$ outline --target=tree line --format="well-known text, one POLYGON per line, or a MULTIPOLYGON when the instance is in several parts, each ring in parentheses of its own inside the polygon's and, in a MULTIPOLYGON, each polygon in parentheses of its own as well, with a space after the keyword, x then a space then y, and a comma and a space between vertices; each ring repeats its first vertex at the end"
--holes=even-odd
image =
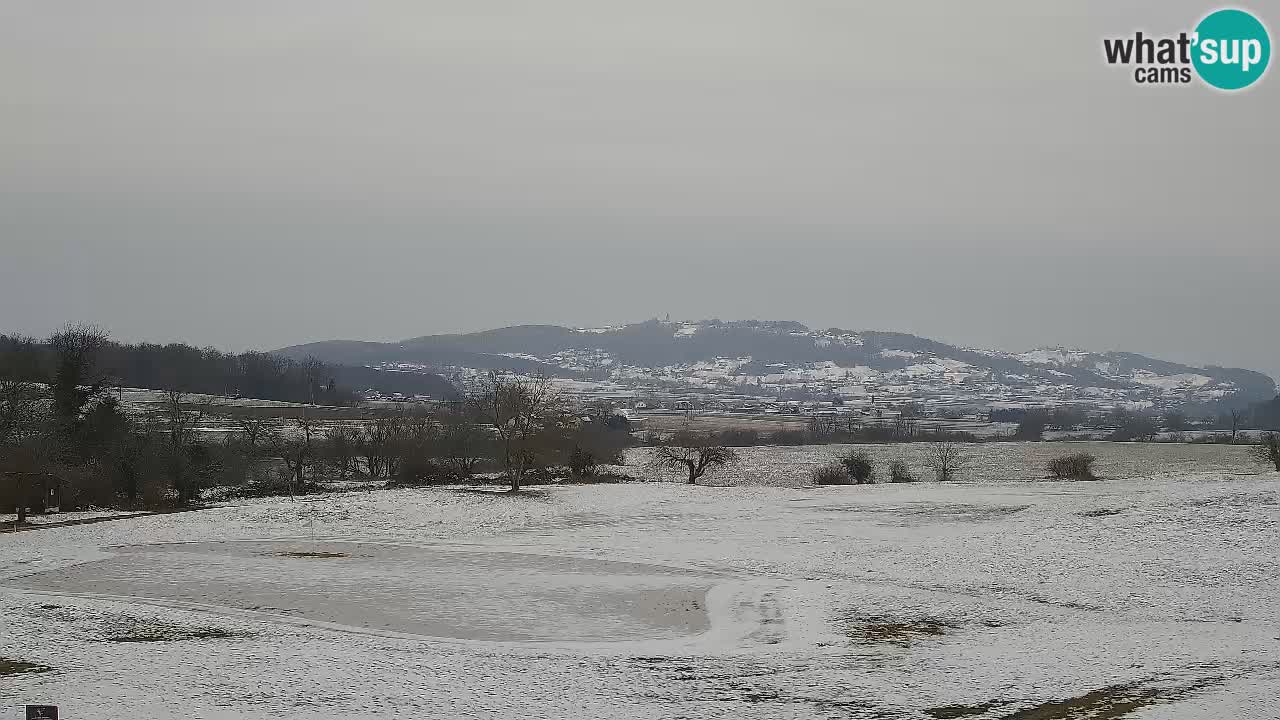
POLYGON ((281 458, 289 492, 307 492, 318 487, 319 480, 384 479, 399 486, 472 481, 480 472, 491 474, 517 492, 526 484, 545 482, 562 473, 578 480, 596 479, 602 465, 621 463, 623 451, 631 444, 630 422, 606 404, 573 405, 544 377, 523 377, 493 372, 476 389, 457 400, 430 405, 404 406, 378 413, 365 420, 324 425, 303 417, 281 427, 272 427, 263 419, 243 419, 240 430, 227 441, 247 459, 281 458))
MULTIPOLYGON (((308 405, 293 419, 245 414, 235 419, 233 433, 201 433, 208 420, 206 406, 191 402, 186 389, 209 387, 176 382, 166 389, 157 408, 149 412, 126 411, 112 388, 118 378, 105 370, 132 349, 158 346, 119 346, 94 326, 67 326, 44 342, 7 339, 0 371, 0 508, 14 508, 21 520, 27 509, 98 507, 160 508, 189 506, 211 487, 229 488, 249 494, 304 493, 320 488, 322 481, 361 478, 412 484, 471 480, 479 471, 498 473, 514 492, 529 482, 543 482, 560 469, 579 479, 595 478, 602 464, 617 462, 631 438, 629 421, 604 405, 572 406, 547 379, 492 375, 473 392, 455 401, 373 410, 359 421, 321 421, 318 408, 308 405)), ((333 399, 323 366, 275 361, 277 389, 294 398, 303 391, 311 404, 333 399)))
POLYGON ((335 382, 335 368, 314 359, 298 361, 264 352, 229 353, 177 343, 162 345, 149 343, 125 344, 113 342, 102 329, 86 325, 67 325, 46 340, 0 334, 0 376, 19 381, 48 383, 60 377, 70 379, 63 364, 69 362, 82 369, 82 377, 74 378, 83 384, 100 387, 113 386, 178 390, 189 393, 240 396, 259 399, 339 405, 352 403, 353 395, 335 382), (68 342, 76 345, 83 358, 70 357, 68 342))

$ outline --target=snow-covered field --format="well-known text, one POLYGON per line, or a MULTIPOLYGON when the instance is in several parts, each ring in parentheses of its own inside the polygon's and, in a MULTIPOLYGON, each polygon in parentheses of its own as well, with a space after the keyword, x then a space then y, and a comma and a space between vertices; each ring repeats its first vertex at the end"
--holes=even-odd
MULTIPOLYGON (((1041 480, 1047 477, 1047 463, 1053 458, 1072 453, 1089 453, 1097 458, 1096 473, 1103 478, 1122 478, 1212 471, 1225 473, 1252 474, 1264 469, 1252 455, 1250 446, 1242 445, 1085 441, 1081 442, 1001 442, 959 445, 962 468, 956 477, 958 481, 983 484, 1041 480)), ((833 461, 838 455, 854 449, 869 452, 881 480, 887 475, 888 463, 900 459, 917 478, 929 478, 931 474, 928 465, 932 443, 896 443, 888 444, 773 446, 737 448, 741 462, 706 476, 704 484, 797 486, 809 483, 813 468, 833 461)), ((643 446, 629 450, 627 473, 642 469, 651 450, 643 446)))
POLYGON ((1241 475, 1211 472, 1080 483, 919 484, 832 488, 642 484, 542 487, 514 496, 447 489, 388 490, 251 501, 207 510, 0 535, 0 718, 18 717, 21 702, 56 702, 66 718, 1015 718, 1279 718, 1280 709, 1280 473, 1241 475))

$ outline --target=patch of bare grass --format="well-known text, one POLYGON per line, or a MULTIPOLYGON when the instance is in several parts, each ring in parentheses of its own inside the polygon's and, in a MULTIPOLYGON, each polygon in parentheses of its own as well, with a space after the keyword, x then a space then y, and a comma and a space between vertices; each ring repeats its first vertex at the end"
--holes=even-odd
MULTIPOLYGON (((1177 701, 1223 683, 1226 678, 1212 674, 1175 683, 1166 677, 1151 678, 1097 688, 1071 697, 1046 701, 1000 716, 999 720, 1118 720, 1145 708, 1177 701)), ((965 706, 949 706, 928 711, 929 716, 937 718, 965 718, 968 711, 988 712, 994 708, 1014 703, 1006 699, 997 699, 981 705, 965 706)))
POLYGON ((925 714, 938 720, 951 720, 984 715, 1007 703, 1006 701, 991 701, 983 703, 971 705, 956 704, 926 709, 925 714))
POLYGON ((851 639, 860 644, 886 644, 907 647, 922 639, 942 636, 956 628, 953 624, 934 618, 899 619, 873 616, 859 619, 850 626, 847 632, 851 639))
POLYGON ((320 551, 283 551, 274 554, 283 557, 298 558, 329 559, 350 557, 347 553, 320 551))
POLYGON ((51 667, 35 663, 12 659, 0 658, 0 677, 13 675, 42 673, 52 671, 51 667))
POLYGON ((169 642, 208 639, 222 639, 238 637, 239 633, 213 626, 187 626, 160 620, 129 617, 122 617, 108 623, 104 632, 100 639, 105 642, 128 643, 169 642))

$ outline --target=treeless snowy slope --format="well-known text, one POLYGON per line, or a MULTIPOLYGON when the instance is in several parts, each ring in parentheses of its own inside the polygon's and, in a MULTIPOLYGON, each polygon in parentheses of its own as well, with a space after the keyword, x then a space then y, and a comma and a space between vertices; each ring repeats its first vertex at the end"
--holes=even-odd
POLYGON ((1280 689, 1279 474, 1247 476, 1196 474, 1082 484, 918 485, 839 488, 695 487, 662 484, 542 488, 518 498, 439 490, 348 493, 306 502, 273 499, 197 512, 0 537, 0 655, 53 669, 0 678, 4 702, 57 701, 69 717, 369 717, 869 717, 1017 717, 1274 718, 1280 689), (701 607, 657 611, 706 619, 645 634, 642 617, 656 608, 628 604, 635 595, 673 587, 706 585, 701 607), (166 557, 175 565, 160 597, 132 598, 160 573, 153 567, 133 585, 128 576, 132 556, 166 557), (314 615, 326 595, 356 597, 367 586, 366 626, 314 615), (237 573, 274 587, 274 607, 237 607, 257 600, 227 596, 237 573), (373 619, 407 608, 424 622, 381 629, 373 619), (191 553, 149 543, 201 542, 191 553), (473 574, 457 565, 463 553, 478 563, 473 574), (592 595, 600 583, 618 592, 592 595))

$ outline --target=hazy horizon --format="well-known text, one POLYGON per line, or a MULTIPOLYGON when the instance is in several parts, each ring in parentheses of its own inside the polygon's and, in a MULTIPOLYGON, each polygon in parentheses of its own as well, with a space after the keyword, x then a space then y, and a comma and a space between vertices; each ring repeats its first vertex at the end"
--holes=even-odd
MULTIPOLYGON (((1280 80, 1272 70, 1255 88, 1231 95, 1193 86, 1145 88, 1102 60, 1103 37, 1186 30, 1215 5, 1188 2, 917 4, 670 2, 624 5, 582 0, 347 4, 325 0, 195 4, 130 0, 68 9, 27 0, 0 10, 0 115, 7 131, 0 138, 0 331, 46 335, 63 321, 93 321, 123 341, 180 341, 232 350, 271 349, 323 339, 388 340, 523 324, 602 326, 655 318, 793 319, 815 328, 898 330, 965 346, 1003 350, 1056 346, 1129 351, 1194 365, 1240 366, 1280 377, 1278 204, 1274 200, 1280 80)), ((1255 8, 1274 29, 1280 14, 1255 8)))

